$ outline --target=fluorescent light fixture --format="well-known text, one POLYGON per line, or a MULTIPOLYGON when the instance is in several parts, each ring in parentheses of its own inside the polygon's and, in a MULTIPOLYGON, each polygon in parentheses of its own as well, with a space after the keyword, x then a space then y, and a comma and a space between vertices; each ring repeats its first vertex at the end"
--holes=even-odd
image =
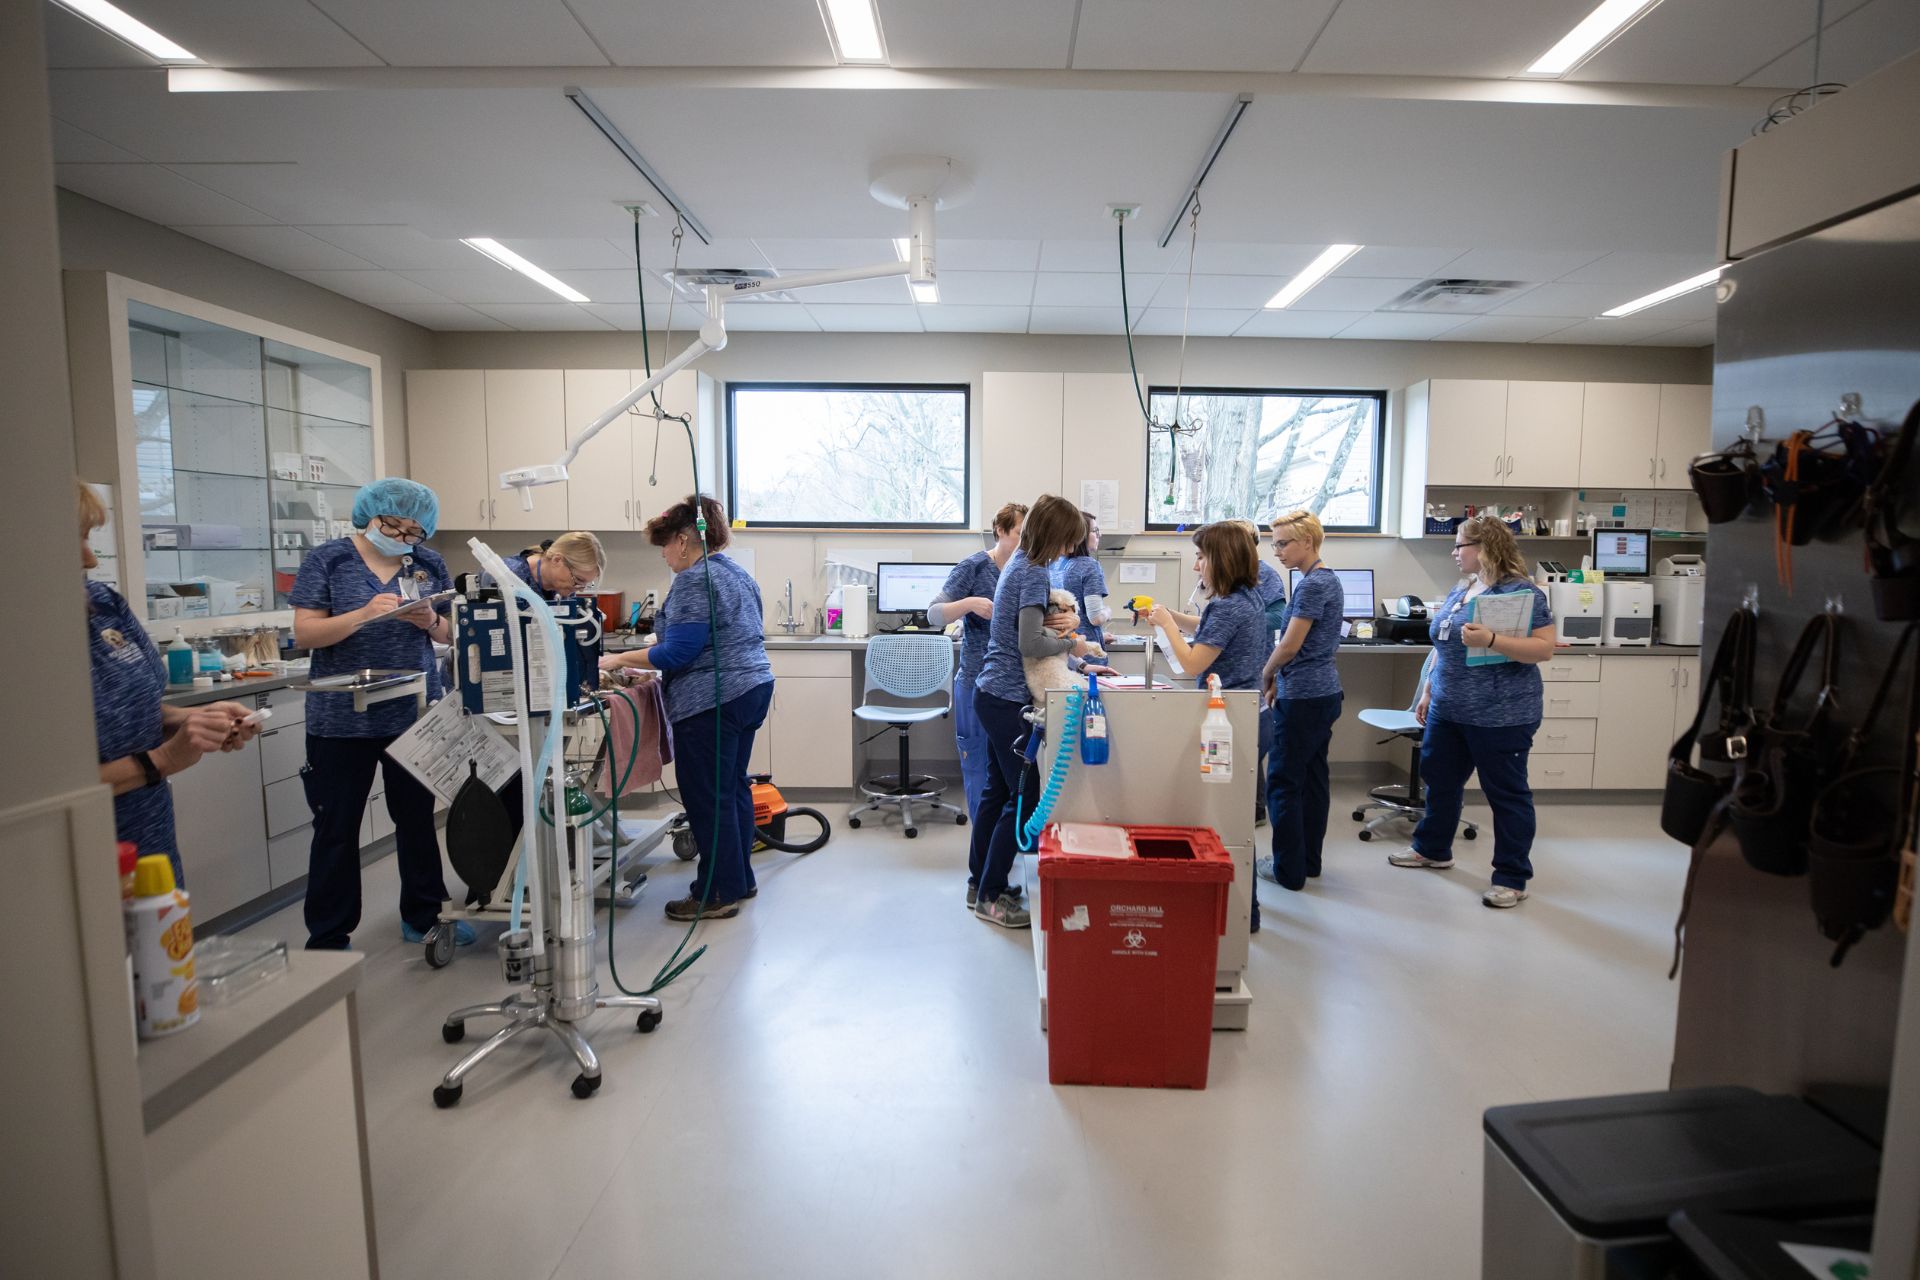
POLYGON ((590 302, 589 298, 491 238, 463 238, 461 242, 500 264, 529 278, 571 302, 580 303, 590 302))
POLYGON ((819 0, 819 6, 838 60, 843 63, 885 63, 886 55, 873 0, 819 0))
POLYGON ((906 237, 899 237, 891 239, 899 261, 911 261, 911 239, 906 237))
POLYGON ((1682 296, 1716 282, 1725 268, 1719 265, 1711 270, 1666 287, 1601 313, 1603 318, 1617 318, 1627 316, 1682 296))
POLYGON ((1661 0, 1604 0, 1565 36, 1522 73, 1530 77, 1560 77, 1576 68, 1659 4, 1661 0))
POLYGON ((915 303, 924 305, 938 303, 939 299, 937 282, 920 283, 908 282, 915 303))
POLYGON ((160 61, 174 63, 200 63, 202 59, 105 0, 57 0, 63 7, 160 61))
POLYGON ((1335 244, 1329 246, 1305 268, 1293 278, 1265 304, 1265 309, 1283 309, 1292 305, 1364 246, 1354 244, 1335 244))

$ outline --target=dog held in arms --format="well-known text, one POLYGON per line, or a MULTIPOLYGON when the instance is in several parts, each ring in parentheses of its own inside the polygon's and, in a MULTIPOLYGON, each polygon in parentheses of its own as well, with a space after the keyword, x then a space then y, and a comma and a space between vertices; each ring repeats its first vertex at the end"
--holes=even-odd
MULTIPOLYGON (((1065 652, 1047 657, 1023 659, 1025 679, 1035 707, 1044 706, 1046 690, 1076 687, 1077 679, 1069 667, 1065 652)), ((1071 591, 1056 588, 1050 591, 1046 615, 1049 621, 1064 613, 1079 619, 1077 603, 1071 591)), ((1096 647, 1089 658, 1104 660, 1105 651, 1096 647)))

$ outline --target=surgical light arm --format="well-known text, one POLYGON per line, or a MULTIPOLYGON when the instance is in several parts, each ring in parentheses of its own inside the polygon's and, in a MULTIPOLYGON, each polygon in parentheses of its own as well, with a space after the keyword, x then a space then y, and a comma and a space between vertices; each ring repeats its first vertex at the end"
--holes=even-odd
POLYGON ((695 340, 642 383, 622 397, 572 438, 564 452, 552 463, 502 471, 500 488, 520 490, 522 509, 533 510, 532 487, 566 482, 570 466, 588 441, 674 375, 708 353, 725 347, 727 340, 723 310, 731 298, 754 293, 779 292, 904 275, 913 283, 932 283, 935 279, 933 220, 934 200, 918 197, 908 202, 912 232, 909 259, 860 267, 814 272, 775 278, 738 280, 727 287, 709 286, 706 291, 706 317, 695 340))

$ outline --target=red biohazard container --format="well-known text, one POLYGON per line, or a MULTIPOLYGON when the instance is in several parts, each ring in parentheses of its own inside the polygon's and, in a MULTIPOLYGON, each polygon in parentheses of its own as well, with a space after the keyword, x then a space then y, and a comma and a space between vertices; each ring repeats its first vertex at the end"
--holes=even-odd
POLYGON ((1234 864, 1213 829, 1187 827, 1131 826, 1093 829, 1119 857, 1064 852, 1057 827, 1042 832, 1039 864, 1041 925, 1045 931, 1049 1065, 1051 1083, 1204 1089, 1207 1081, 1218 944, 1224 929, 1234 864))

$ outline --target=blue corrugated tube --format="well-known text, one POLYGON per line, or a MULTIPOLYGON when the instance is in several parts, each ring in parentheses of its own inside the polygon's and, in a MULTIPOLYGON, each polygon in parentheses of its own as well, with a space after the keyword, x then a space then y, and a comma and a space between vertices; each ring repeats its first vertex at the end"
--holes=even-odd
POLYGON ((1019 818, 1020 798, 1016 795, 1016 845, 1020 852, 1032 852, 1040 832, 1044 829, 1061 792, 1074 756, 1074 746, 1083 708, 1084 694, 1078 690, 1068 691, 1065 715, 1049 774, 1035 809, 1023 824, 1019 818))

